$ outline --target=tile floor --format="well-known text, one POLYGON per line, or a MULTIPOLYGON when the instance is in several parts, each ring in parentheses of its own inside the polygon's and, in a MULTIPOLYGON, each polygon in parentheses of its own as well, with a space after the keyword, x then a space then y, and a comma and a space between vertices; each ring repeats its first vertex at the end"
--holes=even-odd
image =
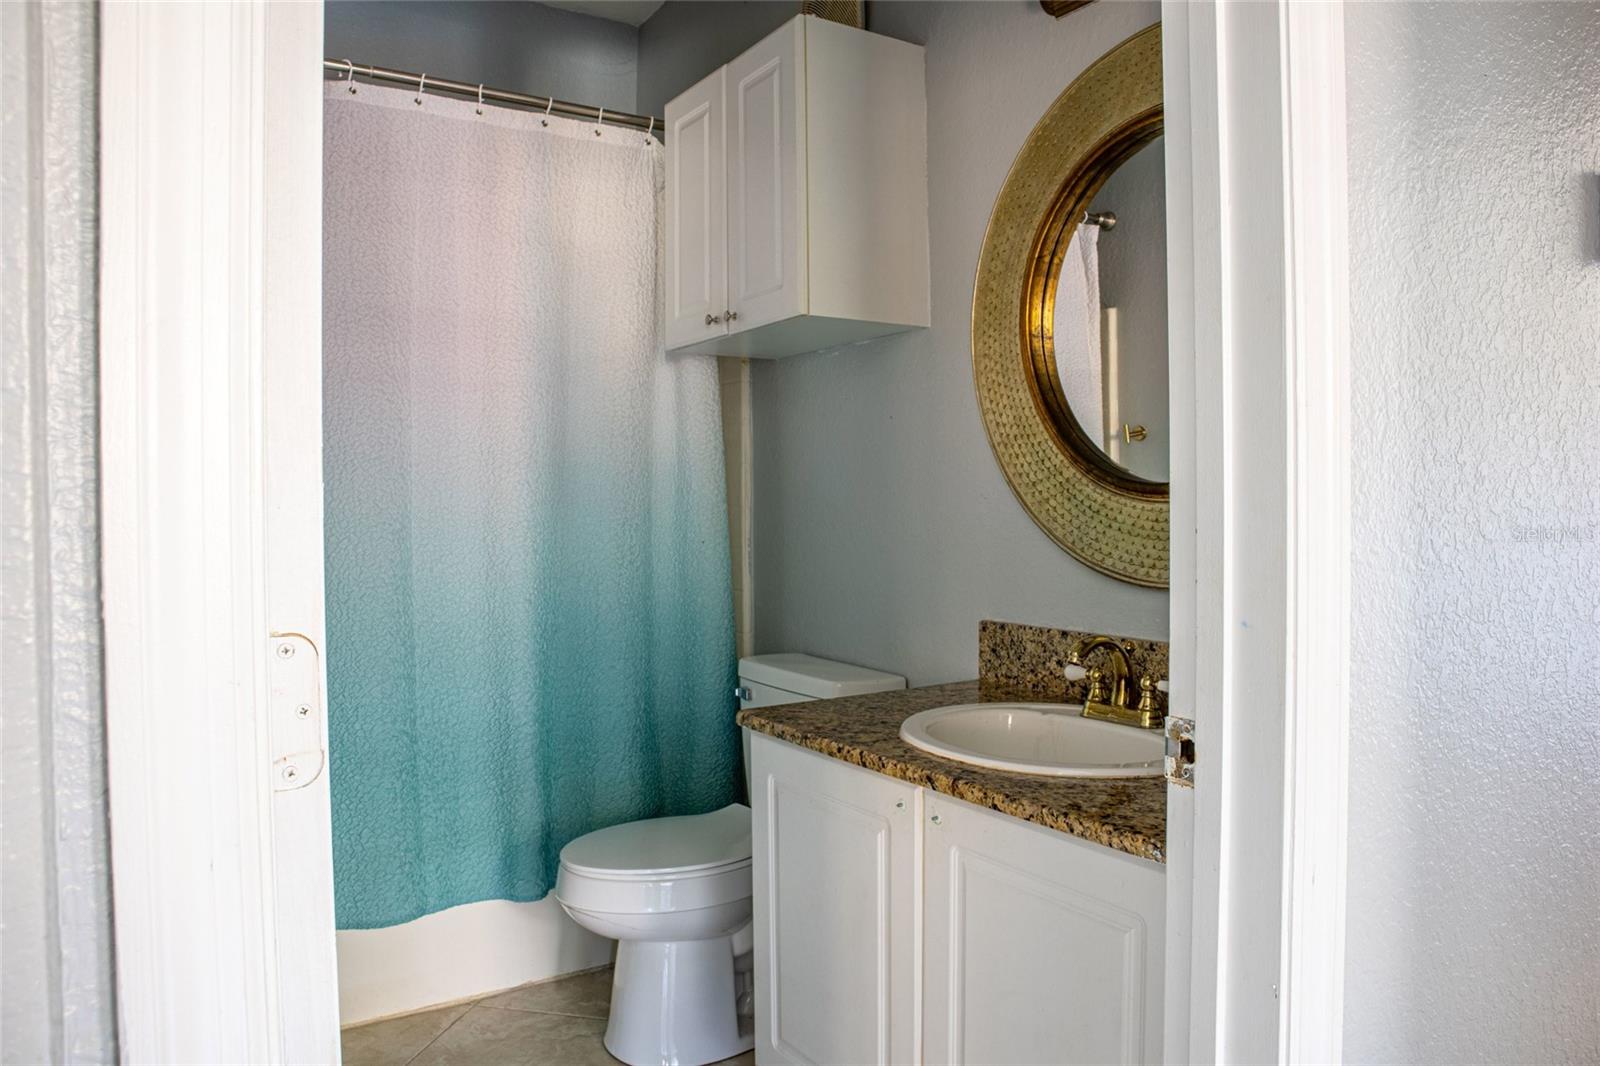
MULTIPOLYGON (((344 1066, 609 1066, 616 1063, 602 1044, 610 998, 612 971, 608 968, 497 993, 473 1001, 348 1028, 341 1033, 344 1066)), ((754 1066, 753 1052, 726 1061, 731 1066, 754 1066)))

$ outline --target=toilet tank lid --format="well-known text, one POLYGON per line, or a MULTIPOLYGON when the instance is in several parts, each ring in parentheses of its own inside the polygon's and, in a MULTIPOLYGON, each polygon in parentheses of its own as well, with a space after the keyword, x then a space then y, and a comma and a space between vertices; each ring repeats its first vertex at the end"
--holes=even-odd
POLYGON ((905 688, 905 677, 798 653, 775 653, 742 658, 739 663, 739 675, 742 680, 776 688, 799 695, 823 699, 905 688))

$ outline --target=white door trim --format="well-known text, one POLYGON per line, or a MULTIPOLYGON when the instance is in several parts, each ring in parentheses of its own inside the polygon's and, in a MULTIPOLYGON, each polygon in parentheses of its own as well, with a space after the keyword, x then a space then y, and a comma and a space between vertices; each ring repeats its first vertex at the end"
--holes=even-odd
MULTIPOLYGON (((268 716, 269 632, 294 632, 322 647, 320 420, 321 4, 103 4, 101 8, 101 459, 108 769, 120 1038, 124 1062, 337 1062, 338 1046, 327 771, 299 776, 304 787, 275 791, 273 725, 268 716)), ((326 751, 325 716, 313 724, 326 751)))
POLYGON ((1281 52, 1285 75, 1289 262, 1288 406, 1292 430, 1291 487, 1289 714, 1285 936, 1280 1061, 1334 1063, 1342 1060, 1347 830, 1351 569, 1351 472, 1346 93, 1343 4, 1325 2, 1282 6, 1281 52))
POLYGON ((1173 439, 1172 695, 1176 713, 1196 720, 1196 788, 1169 791, 1169 917, 1167 1062, 1338 1061, 1341 1056, 1348 714, 1349 476, 1343 9, 1339 2, 1191 4, 1170 0, 1163 5, 1167 120, 1173 439))

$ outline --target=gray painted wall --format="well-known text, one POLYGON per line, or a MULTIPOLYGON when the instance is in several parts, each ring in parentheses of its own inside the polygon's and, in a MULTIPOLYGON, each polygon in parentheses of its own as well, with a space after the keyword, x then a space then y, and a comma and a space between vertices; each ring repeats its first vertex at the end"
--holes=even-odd
POLYGON ((627 24, 551 8, 524 0, 328 0, 325 10, 325 55, 472 82, 624 111, 635 111, 638 31, 627 24))
POLYGON ((716 68, 732 59, 799 12, 797 0, 670 0, 639 28, 637 112, 661 116, 666 103, 716 68))
POLYGON ((0 88, 6 100, 0 137, 0 231, 6 235, 0 296, 0 496, 4 509, 0 581, 0 906, 0 1063, 111 1063, 116 1057, 101 657, 97 499, 97 336, 96 332, 97 6, 86 4, 0 4, 0 88))
POLYGON ((870 11, 873 31, 926 45, 933 327, 838 351, 753 363, 755 488, 756 642, 759 651, 802 651, 904 673, 915 685, 975 676, 977 621, 986 617, 1165 638, 1168 595, 1111 580, 1071 559, 1035 526, 1011 493, 992 455, 978 412, 970 362, 970 303, 979 249, 995 196, 1022 141, 1049 104, 1083 68, 1111 47, 1160 17, 1156 3, 1098 3, 1055 21, 1030 0, 987 3, 878 3, 870 11))
POLYGON ((1600 63, 1600 7, 1592 3, 1409 4, 1347 6, 1354 459, 1353 659, 1359 674, 1352 706, 1345 1053, 1349 1062, 1600 1062, 1600 793, 1594 769, 1600 745, 1600 359, 1600 63))

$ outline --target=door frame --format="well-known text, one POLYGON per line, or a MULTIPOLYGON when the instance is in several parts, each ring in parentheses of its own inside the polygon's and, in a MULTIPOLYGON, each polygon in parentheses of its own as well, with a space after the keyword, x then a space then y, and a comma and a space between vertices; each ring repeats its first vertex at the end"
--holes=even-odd
POLYGON ((1195 788, 1168 787, 1169 865, 1166 1056, 1167 1062, 1339 1062, 1342 1055, 1346 868, 1350 557, 1350 461, 1344 13, 1341 1, 1195 4, 1163 0, 1174 484, 1172 489, 1171 684, 1174 713, 1195 720, 1195 788))
MULTIPOLYGON (((125 1061, 338 1061, 327 772, 295 791, 273 791, 269 634, 297 632, 322 648, 320 242, 322 4, 101 5, 101 421, 108 770, 121 1046, 125 1061)), ((1172 707, 1196 721, 1196 789, 1170 791, 1166 1061, 1339 1061, 1342 1031, 1349 574, 1349 479, 1343 14, 1340 3, 1164 3, 1173 421, 1172 707)))
POLYGON ((100 385, 106 725, 120 1055, 127 1062, 338 1062, 339 1052, 326 732, 322 700, 321 271, 322 4, 252 3, 100 5, 100 385))

